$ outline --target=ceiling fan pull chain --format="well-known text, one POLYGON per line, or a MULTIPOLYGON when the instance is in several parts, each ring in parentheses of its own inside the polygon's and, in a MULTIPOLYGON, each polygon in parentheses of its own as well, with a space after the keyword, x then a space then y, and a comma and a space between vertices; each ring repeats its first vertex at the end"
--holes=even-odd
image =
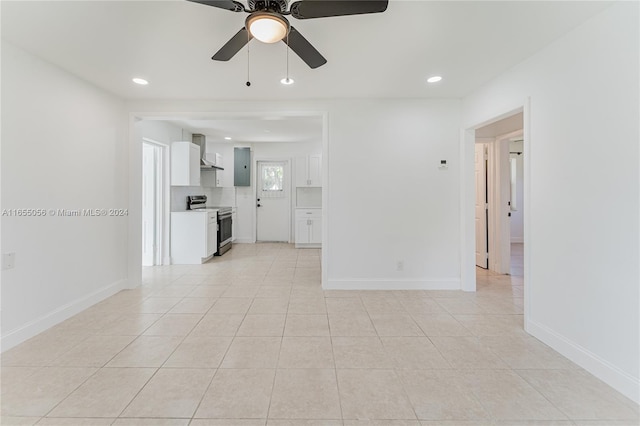
POLYGON ((250 44, 251 36, 248 30, 247 32, 247 80, 246 85, 248 88, 251 84, 250 79, 250 44))
POLYGON ((282 84, 288 85, 293 84, 293 80, 289 77, 289 52, 290 48, 289 43, 289 32, 287 32, 285 42, 286 46, 286 76, 281 81, 282 84))

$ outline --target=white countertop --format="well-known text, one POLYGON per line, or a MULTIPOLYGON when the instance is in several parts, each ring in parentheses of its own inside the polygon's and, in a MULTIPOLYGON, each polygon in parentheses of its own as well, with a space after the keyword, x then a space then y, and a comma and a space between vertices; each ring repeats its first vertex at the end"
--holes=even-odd
POLYGON ((175 213, 203 213, 214 212, 218 212, 218 209, 206 208, 205 209, 191 210, 177 211, 171 212, 172 214, 175 213))

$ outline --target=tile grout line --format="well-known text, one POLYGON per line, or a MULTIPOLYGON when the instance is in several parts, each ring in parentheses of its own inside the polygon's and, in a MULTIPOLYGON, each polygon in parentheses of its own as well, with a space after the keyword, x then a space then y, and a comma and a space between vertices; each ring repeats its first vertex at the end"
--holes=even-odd
MULTIPOLYGON (((140 394, 157 374, 175 352, 184 342, 191 333, 197 326, 202 320, 206 314, 206 312, 188 333, 183 336, 181 341, 176 346, 150 377, 120 412, 116 417, 116 419, 121 417, 122 415, 132 403, 140 394)), ((156 321, 151 325, 144 330, 138 337, 143 336, 145 331, 147 330, 167 315, 168 315, 169 311, 167 311, 156 321)), ((170 310, 182 301, 186 297, 183 297, 175 304, 168 310, 170 310)), ((158 337, 175 337, 173 336, 155 336, 158 337)), ((148 368, 146 367, 133 367, 136 368, 148 368)), ((134 341, 138 340, 136 338, 134 341)))
POLYGON ((274 373, 271 390, 269 397, 269 402, 268 406, 265 421, 265 425, 268 421, 271 410, 271 406, 273 401, 273 394, 275 389, 276 381, 278 374, 278 368, 284 337, 285 332, 287 324, 290 303, 291 297, 287 304, 287 311, 285 315, 285 320, 280 339, 280 345, 278 350, 278 354, 276 358, 274 373))
MULTIPOLYGON (((104 364, 100 367, 87 367, 90 368, 96 368, 96 371, 92 374, 63 398, 52 408, 41 418, 47 418, 49 414, 50 414, 59 406, 65 401, 75 392, 99 372, 105 368, 110 368, 106 367, 109 362, 128 347, 140 337, 144 331, 141 333, 128 344, 119 351, 113 356, 104 364)), ((145 330, 149 328, 153 324, 155 324, 155 322, 150 325, 145 330)), ((163 315, 156 321, 156 322, 161 319, 163 315)), ((89 336, 87 338, 82 341, 87 340, 89 336)), ((151 376, 152 378, 156 372, 151 376)), ((147 381, 143 387, 146 386, 147 381)), ((68 350, 65 354, 69 352, 68 350)), ((133 400, 132 399, 129 403, 133 400)))
MULTIPOLYGON (((392 359, 383 343, 375 324, 371 318, 371 313, 367 307, 366 303, 361 300, 361 302, 364 306, 365 310, 374 329, 376 333, 376 337, 385 355, 386 360, 390 362, 391 368, 389 369, 380 369, 385 371, 390 370, 392 371, 393 375, 400 386, 404 394, 404 397, 409 404, 413 413, 415 419, 419 424, 420 421, 414 405, 410 398, 408 394, 405 386, 398 374, 395 364, 395 359, 392 359)), ((400 302, 398 301, 402 307, 402 309, 406 311, 400 302)), ((397 298, 393 299, 397 301, 397 298)))
POLYGON ((331 323, 329 319, 328 307, 326 303, 328 298, 324 297, 325 305, 327 309, 327 319, 329 331, 329 337, 331 345, 332 357, 334 368, 334 373, 336 381, 336 385, 338 394, 338 400, 340 409, 341 419, 342 423, 344 423, 344 414, 342 400, 342 396, 340 392, 340 387, 337 370, 338 371, 337 365, 335 359, 335 354, 333 342, 334 337, 331 332, 331 323))

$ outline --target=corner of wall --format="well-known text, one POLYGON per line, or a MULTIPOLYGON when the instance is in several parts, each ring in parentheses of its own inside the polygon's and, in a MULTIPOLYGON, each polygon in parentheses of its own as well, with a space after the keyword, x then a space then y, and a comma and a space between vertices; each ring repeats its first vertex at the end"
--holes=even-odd
POLYGON ((527 320, 525 329, 528 333, 535 337, 601 380, 611 386, 636 403, 640 405, 640 379, 632 376, 588 350, 567 338, 559 334, 547 327, 532 320, 527 320))

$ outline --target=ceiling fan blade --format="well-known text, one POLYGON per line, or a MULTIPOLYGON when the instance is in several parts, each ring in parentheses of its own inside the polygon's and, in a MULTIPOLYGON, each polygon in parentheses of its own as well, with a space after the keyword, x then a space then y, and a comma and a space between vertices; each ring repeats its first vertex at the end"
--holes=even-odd
POLYGON ((187 0, 192 2, 206 5, 227 10, 234 12, 240 12, 245 11, 244 6, 240 3, 236 1, 232 0, 187 0))
POLYGON ((302 35, 301 33, 296 30, 292 25, 288 36, 288 41, 286 36, 282 41, 286 43, 310 68, 314 69, 324 65, 327 61, 302 35))
POLYGON ((213 60, 222 61, 228 61, 249 42, 249 40, 253 38, 249 32, 244 27, 236 33, 212 58, 213 60))
POLYGON ((351 15, 377 13, 384 12, 387 8, 388 0, 301 0, 291 4, 290 12, 292 16, 298 19, 306 19, 328 17, 351 15))

